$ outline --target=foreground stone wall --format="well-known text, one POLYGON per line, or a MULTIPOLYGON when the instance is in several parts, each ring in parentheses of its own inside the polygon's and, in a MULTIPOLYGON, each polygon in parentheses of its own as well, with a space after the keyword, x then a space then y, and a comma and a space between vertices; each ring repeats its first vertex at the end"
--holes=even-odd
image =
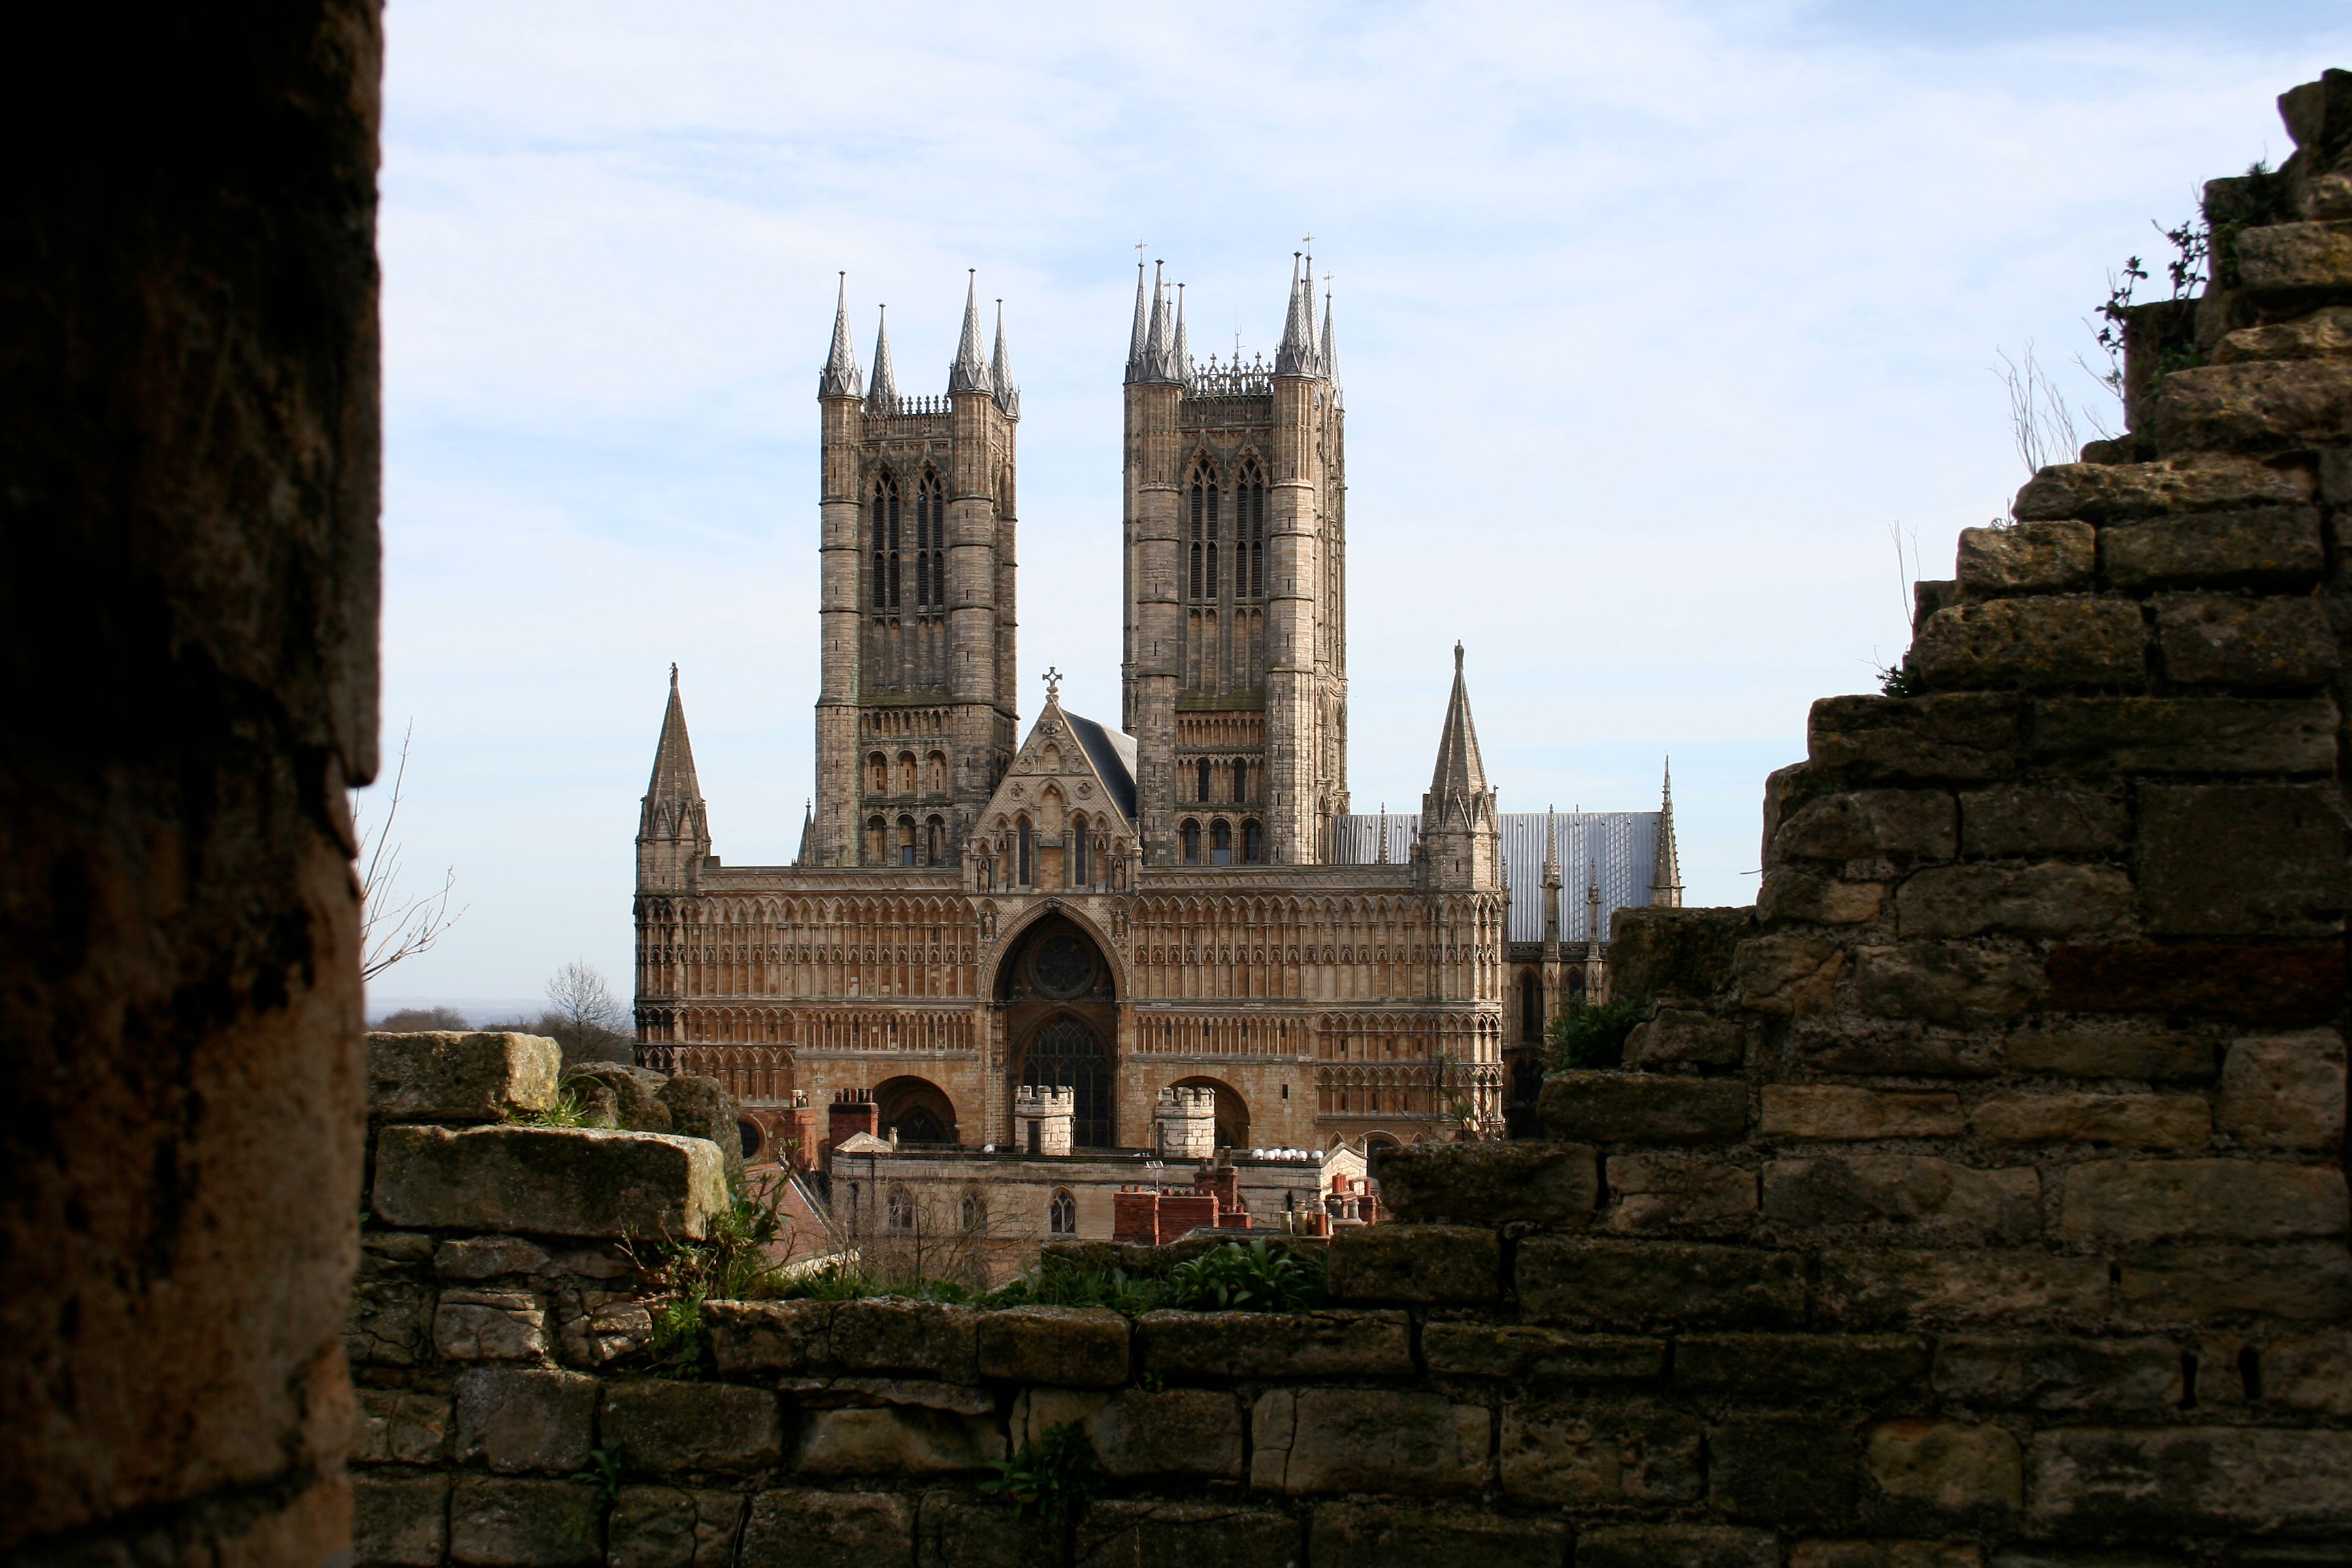
POLYGON ((375 771, 378 447, 374 228, 379 18, 373 3, 297 0, 265 7, 146 4, 50 7, 12 16, 0 70, 0 667, 10 707, 0 738, 0 1553, 14 1561, 320 1563, 346 1539, 349 1500, 341 1465, 351 1394, 337 1340, 352 1270, 362 1108, 356 898, 343 795, 375 771))
MULTIPOLYGON (((693 1235, 715 1201, 693 1140, 441 1123, 382 1131, 361 1323, 360 1555, 368 1562, 498 1565, 1316 1564, 1476 1564, 1486 1568, 2016 1568, 2340 1563, 2352 1557, 2352 1255, 2347 1255, 2343 640, 2352 623, 2340 515, 2352 493, 2352 78, 2336 73, 2284 100, 2297 153, 2284 172, 2212 187, 2218 282, 2197 305, 2135 321, 2134 432, 2028 484, 2011 525, 1964 533, 1955 581, 1927 584, 1899 696, 1831 699, 1812 711, 1808 760, 1769 781, 1759 907, 1623 914, 1616 984, 1648 1005, 1621 1068, 1555 1074, 1542 1095, 1548 1142, 1407 1148, 1379 1169, 1396 1224, 1347 1231, 1328 1245, 1329 1307, 1302 1314, 994 1310, 901 1300, 707 1303, 708 1356, 691 1379, 645 1372, 646 1284, 616 1241, 628 1222, 693 1235), (989 1465, 1066 1423, 1084 1430, 1103 1469, 1103 1495, 1063 1527, 1028 1520, 977 1488, 989 1465)), ((1089 1243, 1074 1258, 1145 1266, 1150 1257, 1089 1243)))

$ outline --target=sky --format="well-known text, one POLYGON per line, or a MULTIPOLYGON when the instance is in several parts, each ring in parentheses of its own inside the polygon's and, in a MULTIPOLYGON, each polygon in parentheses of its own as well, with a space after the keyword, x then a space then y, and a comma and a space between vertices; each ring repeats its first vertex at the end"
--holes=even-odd
POLYGON ((1255 8, 397 0, 388 10, 382 238, 385 359, 384 720, 387 759, 414 733, 395 836, 412 891, 451 874, 462 916, 436 945, 377 979, 374 1002, 530 999, 560 963, 582 958, 628 989, 634 833, 675 660, 718 854, 731 865, 789 862, 810 790, 816 666, 817 378, 844 271, 862 363, 884 303, 902 392, 944 392, 969 268, 1004 312, 1021 405, 1020 637, 1025 726, 1055 665, 1071 710, 1118 721, 1120 382, 1139 255, 1184 282, 1195 352, 1274 351, 1294 251, 1309 248, 1330 293, 1348 416, 1350 783, 1357 810, 1419 808, 1460 639, 1486 766, 1506 809, 1654 809, 1669 754, 1688 903, 1753 900, 1763 776, 1801 757, 1811 700, 1870 689, 1907 642, 1907 578, 1948 576, 1958 530, 2000 517, 2025 474, 1998 367, 2032 351, 2075 405, 2084 438, 2115 418, 2086 322, 2126 257, 2158 258, 2203 180, 2288 154, 2275 95, 2352 58, 2352 5, 2043 0, 1298 4, 1255 8))

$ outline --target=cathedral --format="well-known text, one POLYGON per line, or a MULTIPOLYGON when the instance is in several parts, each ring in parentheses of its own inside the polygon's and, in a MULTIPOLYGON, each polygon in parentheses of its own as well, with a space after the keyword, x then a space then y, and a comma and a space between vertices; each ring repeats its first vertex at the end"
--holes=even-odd
POLYGON ((877 1132, 901 1148, 1013 1149, 1021 1091, 1066 1090, 1076 1149, 1142 1149, 1163 1089, 1208 1089, 1219 1148, 1354 1152, 1421 1139, 1498 1135, 1533 1097, 1543 1030, 1564 1007, 1606 995, 1609 919, 1622 906, 1681 901, 1669 787, 1657 812, 1503 815, 1482 763, 1460 646, 1419 814, 1356 814, 1348 793, 1345 421, 1329 298, 1315 300, 1311 260, 1294 270, 1276 358, 1197 364, 1189 351, 1181 292, 1139 272, 1125 372, 1121 710, 1116 726, 1065 710, 1049 670, 1041 711, 1022 733, 1016 675, 1017 394, 999 310, 990 354, 973 288, 944 396, 900 394, 884 326, 866 377, 852 346, 845 282, 822 375, 821 643, 814 795, 793 866, 729 867, 715 853, 675 669, 637 839, 635 1016, 643 1060, 725 1079, 746 1103, 746 1140, 806 1161, 825 1105, 871 1102, 877 1132))

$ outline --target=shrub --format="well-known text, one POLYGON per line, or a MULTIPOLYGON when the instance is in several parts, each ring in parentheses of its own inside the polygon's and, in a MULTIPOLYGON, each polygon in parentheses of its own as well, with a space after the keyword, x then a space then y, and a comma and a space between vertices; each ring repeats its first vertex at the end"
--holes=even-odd
POLYGON ((1629 997, 1598 1005, 1573 1006, 1552 1023, 1548 1037, 1549 1069, 1594 1070, 1622 1067, 1625 1042, 1644 1011, 1643 1001, 1629 997))
POLYGON ((998 1475, 979 1484, 979 1489, 1011 1500, 1022 1518, 1036 1517, 1050 1525, 1060 1525, 1102 1490, 1102 1472, 1090 1440, 1079 1426, 1066 1423, 1051 1427, 1034 1443, 1024 1443, 1010 1459, 989 1461, 998 1475))
POLYGON ((1198 1310, 1298 1311, 1320 1302, 1324 1284, 1289 1249, 1275 1250, 1264 1239, 1247 1243, 1231 1242, 1173 1267, 1166 1282, 1167 1305, 1198 1310))

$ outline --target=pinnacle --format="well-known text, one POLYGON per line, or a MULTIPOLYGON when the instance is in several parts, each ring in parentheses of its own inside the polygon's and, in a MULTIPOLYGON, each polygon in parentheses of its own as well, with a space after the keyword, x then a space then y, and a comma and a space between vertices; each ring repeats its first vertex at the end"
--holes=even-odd
POLYGON ((968 278, 967 301, 959 349, 950 371, 950 394, 992 391, 987 363, 982 359, 980 321, 977 309, 976 269, 971 269, 968 278))
POLYGON ((821 374, 819 397, 857 397, 863 395, 862 379, 851 342, 846 312, 845 276, 845 272, 840 275, 835 320, 828 360, 821 374))

